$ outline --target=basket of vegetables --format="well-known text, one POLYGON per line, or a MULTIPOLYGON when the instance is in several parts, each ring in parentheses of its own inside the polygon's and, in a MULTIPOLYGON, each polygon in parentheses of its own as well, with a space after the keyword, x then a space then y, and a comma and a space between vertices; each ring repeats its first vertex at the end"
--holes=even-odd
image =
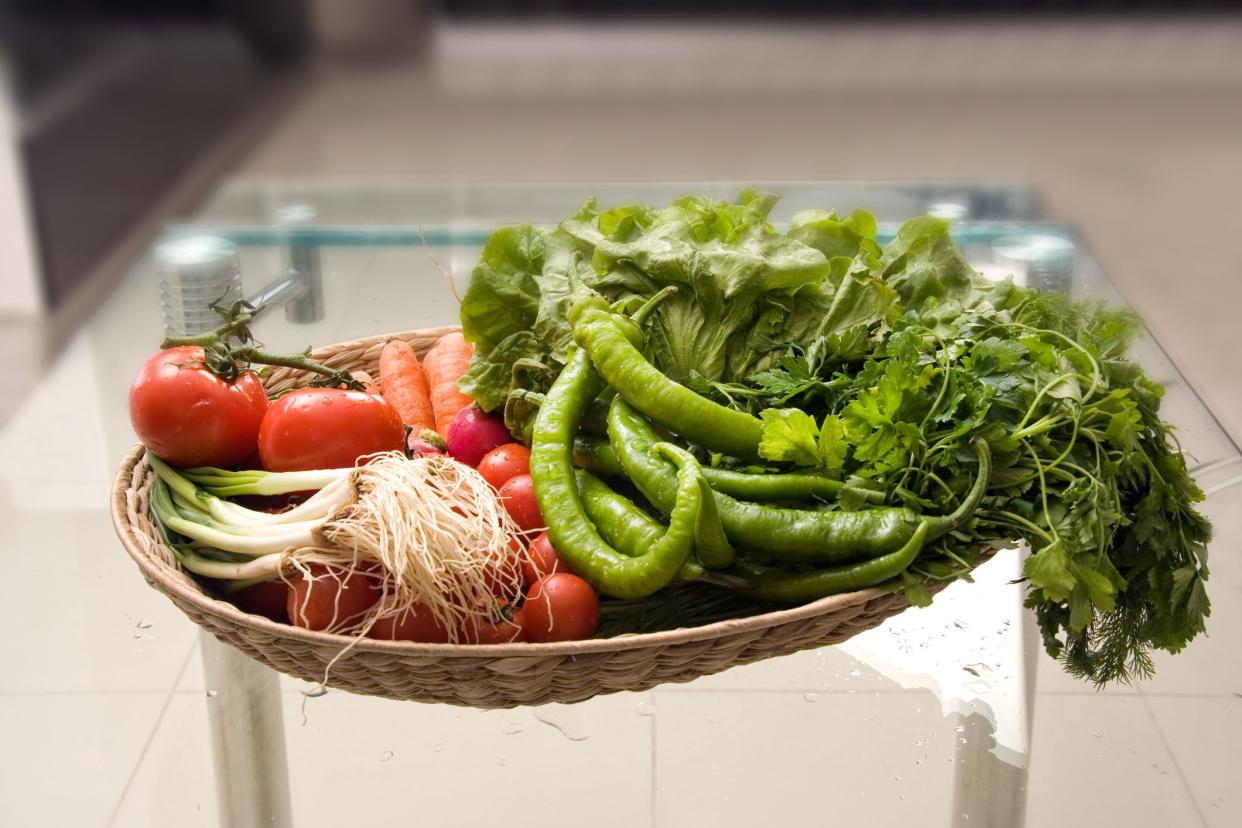
POLYGON ((148 581, 211 633, 280 671, 354 692, 483 707, 564 702, 695 678, 751 661, 846 640, 965 577, 997 548, 1027 542, 1026 580, 1047 647, 1071 672, 1098 683, 1147 676, 1153 649, 1178 650, 1204 628, 1207 524, 1193 506, 1201 497, 1158 409, 1160 389, 1123 355, 1140 328, 1129 314, 982 278, 968 267, 941 220, 914 219, 882 246, 870 214, 805 211, 782 233, 766 221, 774 198, 745 191, 736 203, 689 196, 661 210, 638 205, 600 211, 592 202, 556 228, 504 227, 489 239, 461 305, 461 327, 371 337, 298 355, 266 354, 248 335, 252 308, 232 306, 215 333, 171 340, 143 369, 131 392, 131 416, 141 440, 118 473, 112 504, 117 533, 148 581))

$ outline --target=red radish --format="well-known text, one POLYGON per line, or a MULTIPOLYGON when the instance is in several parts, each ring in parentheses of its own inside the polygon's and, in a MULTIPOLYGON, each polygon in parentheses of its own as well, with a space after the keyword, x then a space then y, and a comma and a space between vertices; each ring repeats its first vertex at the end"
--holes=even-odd
POLYGON ((460 462, 474 468, 489 451, 513 440, 502 419, 485 413, 474 405, 459 411, 448 426, 445 436, 449 455, 460 462))

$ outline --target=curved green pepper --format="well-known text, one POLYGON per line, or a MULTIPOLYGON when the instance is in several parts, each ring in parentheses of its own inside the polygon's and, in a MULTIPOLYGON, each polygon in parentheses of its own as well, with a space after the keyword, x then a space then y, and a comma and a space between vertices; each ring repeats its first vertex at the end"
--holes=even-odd
MULTIPOLYGON (((761 502, 816 499, 825 501, 835 499, 844 487, 845 483, 819 475, 793 472, 752 473, 702 466, 702 474, 714 491, 742 500, 761 502)), ((604 474, 618 476, 626 474, 610 443, 601 438, 581 434, 575 441, 575 463, 584 468, 604 474)), ((883 491, 854 489, 867 502, 883 503, 883 491)))
MULTIPOLYGON (((578 487, 586 513, 606 542, 621 553, 635 557, 642 554, 660 539, 666 528, 662 524, 628 498, 614 490, 589 472, 578 470, 577 475, 578 487)), ((702 564, 692 558, 685 563, 674 580, 681 582, 704 582, 746 591, 752 585, 743 579, 705 570, 702 564)))
POLYGON ((641 556, 631 558, 620 553, 605 542, 584 511, 572 463, 572 445, 582 414, 597 390, 597 376, 585 350, 575 350, 540 407, 533 432, 530 467, 537 502, 553 546, 568 565, 604 594, 620 598, 638 598, 650 595, 673 580, 692 553, 702 497, 698 463, 686 452, 664 454, 677 465, 668 530, 641 556))
POLYGON ((796 572, 741 561, 732 571, 752 581, 755 587, 747 594, 766 601, 797 603, 818 599, 829 595, 852 591, 876 585, 899 575, 914 561, 928 537, 930 528, 927 522, 921 522, 902 547, 875 559, 847 565, 796 572))
MULTIPOLYGON (((737 500, 719 493, 715 499, 726 534, 737 545, 783 562, 815 564, 836 564, 876 558, 904 545, 923 522, 927 524, 927 540, 935 539, 966 522, 984 497, 991 468, 990 453, 985 442, 978 440, 975 445, 980 467, 976 482, 957 510, 947 516, 927 517, 909 509, 888 507, 855 512, 823 512, 783 508, 737 500)), ((669 466, 651 453, 657 438, 649 423, 623 399, 614 399, 609 411, 609 430, 613 447, 628 476, 655 507, 663 511, 672 506, 672 475, 669 466)))
POLYGON ((631 340, 632 336, 622 325, 628 321, 610 312, 602 299, 594 297, 576 302, 569 315, 576 343, 590 354, 592 361, 605 381, 630 403, 673 431, 706 448, 740 458, 757 459, 762 429, 761 421, 754 416, 724 407, 699 395, 669 378, 647 360, 631 340))

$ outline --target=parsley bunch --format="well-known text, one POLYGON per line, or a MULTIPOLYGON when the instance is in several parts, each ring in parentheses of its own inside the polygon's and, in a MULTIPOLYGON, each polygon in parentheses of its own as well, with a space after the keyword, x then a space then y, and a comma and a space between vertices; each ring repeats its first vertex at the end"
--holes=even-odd
POLYGON ((996 464, 987 499, 970 524, 929 546, 902 582, 912 603, 929 601, 921 580, 966 577, 980 547, 1026 541, 1031 549, 1024 572, 1046 647, 1071 673, 1098 683, 1147 677, 1153 672, 1152 650, 1178 651, 1203 630, 1208 608, 1206 553, 1211 528, 1195 506, 1204 496, 1190 476, 1171 426, 1158 416, 1162 389, 1124 356, 1142 328, 1133 314, 1025 289, 1008 282, 991 284, 971 272, 949 239, 947 226, 928 218, 909 223, 875 261, 869 276, 896 289, 900 313, 794 346, 774 365, 734 384, 698 383, 698 391, 764 418, 763 457, 885 489, 889 502, 936 514, 950 511, 971 482, 971 437, 986 438, 996 464))

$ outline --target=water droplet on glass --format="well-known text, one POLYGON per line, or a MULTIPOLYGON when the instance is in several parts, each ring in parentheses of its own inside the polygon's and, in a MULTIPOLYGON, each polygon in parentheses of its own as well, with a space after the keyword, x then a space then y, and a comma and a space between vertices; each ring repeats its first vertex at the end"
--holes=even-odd
POLYGON ((849 674, 850 677, 853 678, 859 677, 861 674, 858 669, 853 669, 849 674))
POLYGON ((150 629, 154 625, 150 621, 145 619, 141 619, 136 625, 137 629, 142 630, 150 629))
POLYGON ((393 751, 389 750, 381 753, 379 757, 379 761, 386 762, 392 759, 394 755, 393 751))
POLYGON ((447 747, 446 743, 441 742, 433 744, 433 752, 439 753, 444 751, 447 747))
POLYGON ((540 709, 534 711, 535 718, 541 722, 555 728, 566 738, 572 741, 586 741, 590 736, 589 726, 582 712, 576 709, 557 705, 546 708, 540 709))
POLYGON ((502 758, 498 758, 496 764, 497 766, 501 767, 505 767, 507 763, 506 759, 502 758))
POLYGON ((502 726, 502 733, 507 736, 519 734, 524 732, 524 727, 522 724, 515 722, 510 722, 502 726))
POLYGON ((654 717, 657 711, 654 705, 645 701, 637 703, 635 710, 636 714, 643 717, 654 717))
POLYGON ((814 703, 818 701, 818 695, 815 693, 804 693, 803 698, 804 702, 809 703, 814 703))
POLYGON ((964 733, 966 729, 964 725, 960 725, 954 728, 954 729, 956 733, 964 733))
POLYGON ((1093 732, 1093 736, 1096 738, 1103 738, 1104 734, 1101 732, 1093 732))
POLYGON ((714 717, 710 715, 706 715, 704 721, 709 724, 713 724, 715 721, 714 717))
POLYGON ((207 698, 213 698, 217 696, 219 691, 211 689, 207 689, 205 692, 207 698))

